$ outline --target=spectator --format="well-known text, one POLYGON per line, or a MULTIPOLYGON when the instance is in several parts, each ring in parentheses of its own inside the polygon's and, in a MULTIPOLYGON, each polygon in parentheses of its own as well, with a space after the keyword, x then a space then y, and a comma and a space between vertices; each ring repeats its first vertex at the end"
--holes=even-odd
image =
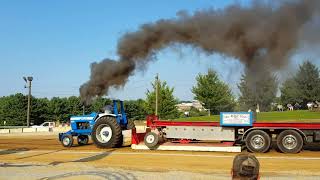
POLYGON ((302 107, 301 106, 300 104, 296 102, 294 106, 294 109, 298 110, 302 107))
POLYGON ((258 180, 259 178, 259 172, 260 164, 256 157, 254 155, 246 154, 239 154, 237 155, 236 155, 233 161, 232 174, 232 179, 235 180, 258 180))

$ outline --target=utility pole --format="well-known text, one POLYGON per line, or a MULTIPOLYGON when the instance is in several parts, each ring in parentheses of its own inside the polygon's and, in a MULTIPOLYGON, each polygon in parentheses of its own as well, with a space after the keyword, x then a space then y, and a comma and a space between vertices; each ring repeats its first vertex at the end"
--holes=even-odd
POLYGON ((29 76, 30 77, 23 77, 23 78, 27 84, 25 87, 26 89, 27 87, 29 91, 28 94, 28 99, 27 114, 27 127, 31 126, 30 125, 30 110, 31 112, 30 108, 31 109, 30 105, 31 107, 31 90, 33 77, 29 76))
POLYGON ((155 102, 156 100, 155 105, 155 114, 157 117, 158 113, 158 87, 159 89, 158 85, 160 83, 158 83, 159 81, 159 77, 158 72, 155 79, 155 92, 156 98, 155 102))

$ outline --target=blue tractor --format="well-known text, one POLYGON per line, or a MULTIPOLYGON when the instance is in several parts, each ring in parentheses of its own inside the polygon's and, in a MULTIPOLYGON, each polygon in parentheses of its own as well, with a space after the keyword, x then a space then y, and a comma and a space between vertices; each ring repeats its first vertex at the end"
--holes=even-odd
POLYGON ((89 138, 90 135, 91 137, 92 130, 93 126, 94 128, 95 120, 98 115, 97 113, 93 113, 89 115, 77 116, 73 116, 70 118, 70 122, 71 130, 65 133, 59 133, 59 139, 64 147, 71 147, 73 144, 74 138, 72 137, 77 137, 77 141, 79 145, 83 145, 88 144, 89 138))
POLYGON ((113 100, 113 107, 110 105, 105 108, 104 113, 96 114, 98 113, 92 113, 89 115, 78 116, 74 116, 70 118, 71 130, 65 133, 59 133, 59 139, 64 147, 71 147, 73 144, 73 138, 77 136, 77 141, 79 145, 84 145, 88 143, 90 135, 95 145, 100 148, 106 148, 121 147, 123 138, 122 135, 122 130, 127 130, 135 128, 134 121, 128 120, 124 109, 123 101, 117 100, 113 100))

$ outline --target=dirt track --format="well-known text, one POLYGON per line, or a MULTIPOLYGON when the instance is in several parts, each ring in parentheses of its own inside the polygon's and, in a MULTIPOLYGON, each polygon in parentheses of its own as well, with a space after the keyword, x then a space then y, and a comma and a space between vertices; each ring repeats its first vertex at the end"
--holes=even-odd
MULTIPOLYGON (((92 144, 85 146, 77 146, 70 148, 64 148, 58 141, 56 135, 37 135, 17 136, 11 135, 9 136, 0 136, 0 178, 9 179, 7 178, 15 179, 15 173, 22 171, 23 173, 28 172, 28 168, 33 171, 40 168, 40 173, 30 174, 30 178, 34 179, 66 173, 69 173, 71 168, 73 173, 87 171, 91 169, 91 173, 95 172, 97 169, 109 172, 117 172, 122 171, 133 174, 136 179, 161 179, 166 176, 171 177, 181 177, 186 176, 185 179, 211 179, 213 175, 218 179, 229 179, 230 169, 233 158, 236 154, 232 153, 199 152, 155 151, 139 151, 133 150, 129 147, 125 147, 117 149, 102 150, 97 148, 92 144), (12 171, 12 175, 8 174, 4 175, 3 172, 9 172, 12 171), (159 174, 155 176, 155 171, 159 174)), ((316 179, 320 179, 320 151, 305 150, 298 154, 283 154, 273 150, 268 153, 262 154, 256 154, 261 164, 261 172, 262 177, 274 178, 278 179, 281 178, 316 179)), ((83 177, 91 175, 82 174, 83 177)), ((63 179, 61 176, 55 179, 63 179)), ((72 177, 77 175, 73 174, 72 177)))

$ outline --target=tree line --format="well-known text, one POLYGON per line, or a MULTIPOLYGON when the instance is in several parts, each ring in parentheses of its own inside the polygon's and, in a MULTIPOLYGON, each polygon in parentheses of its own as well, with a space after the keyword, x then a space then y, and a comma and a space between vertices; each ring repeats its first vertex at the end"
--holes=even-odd
MULTIPOLYGON (((40 98, 32 97, 31 104, 30 122, 33 124, 38 125, 46 121, 67 122, 71 116, 77 115, 88 114, 94 112, 103 112, 106 105, 111 105, 113 104, 112 100, 108 98, 100 97, 94 100, 93 103, 84 107, 80 97, 72 96, 70 97, 54 97, 50 99, 46 98, 40 98)), ((0 126, 26 126, 27 106, 28 96, 18 93, 17 94, 8 96, 0 97, 0 126)), ((148 91, 146 100, 141 99, 124 101, 124 107, 128 118, 135 120, 143 120, 149 114, 154 114, 155 110, 154 100, 155 98, 155 91, 148 91)), ((179 102, 173 95, 173 88, 171 88, 164 82, 159 82, 159 115, 165 119, 175 118, 179 117, 179 112, 175 105, 179 102)))
POLYGON ((240 91, 240 95, 238 103, 241 110, 246 110, 249 108, 255 107, 258 103, 261 111, 268 111, 273 110, 272 103, 281 104, 285 106, 289 104, 293 105, 298 104, 303 109, 307 109, 307 103, 310 102, 320 101, 320 81, 319 70, 316 65, 308 61, 306 61, 300 65, 297 72, 289 76, 279 87, 279 83, 276 75, 271 73, 265 73, 264 79, 256 84, 257 88, 255 92, 251 92, 251 90, 248 86, 248 79, 249 77, 245 74, 242 76, 240 84, 238 86, 240 91), (280 90, 280 97, 277 97, 277 91, 280 90))
MULTIPOLYGON (((229 85, 222 81, 214 70, 210 69, 206 74, 199 74, 196 78, 196 83, 191 90, 194 95, 194 99, 199 100, 205 108, 212 114, 217 114, 223 111, 248 111, 248 109, 254 110, 258 104, 261 111, 268 111, 272 110, 271 103, 292 104, 299 103, 302 108, 306 108, 306 104, 313 101, 320 100, 320 81, 319 70, 315 65, 308 61, 300 65, 298 71, 290 77, 279 87, 279 83, 276 75, 270 72, 265 72, 264 78, 255 84, 254 90, 249 83, 251 78, 246 71, 242 76, 238 87, 240 91, 238 98, 233 94, 229 85), (281 97, 277 97, 277 92, 280 88, 281 97)), ((32 97, 30 122, 34 124, 40 124, 45 121, 53 121, 66 122, 73 115, 87 114, 93 112, 101 112, 104 106, 112 103, 111 99, 101 97, 94 100, 92 104, 84 107, 79 97, 72 96, 70 97, 37 98, 32 97)), ((173 119, 184 115, 176 109, 179 101, 173 94, 174 88, 168 86, 165 81, 157 81, 152 83, 153 89, 146 91, 146 99, 130 100, 124 102, 127 115, 132 120, 143 119, 149 114, 154 114, 155 110, 155 101, 156 93, 154 89, 158 85, 158 115, 163 119, 173 119)), ((26 125, 27 103, 27 96, 19 93, 14 95, 0 97, 0 126, 7 125, 26 125)), ((208 113, 199 112, 196 108, 191 108, 190 114, 194 116, 205 115, 208 113)))
MULTIPOLYGON (((83 107, 79 97, 73 96, 67 98, 53 97, 52 99, 44 98, 38 98, 32 97, 31 103, 31 107, 30 122, 34 124, 40 124, 45 121, 56 121, 65 122, 70 116, 74 115, 78 115, 83 113, 83 107)), ((0 125, 9 125, 7 126, 16 125, 26 125, 27 105, 27 96, 20 93, 0 98, 0 125)), ((104 104, 109 102, 111 100, 103 98, 99 98, 91 105, 85 108, 85 113, 90 113, 94 111, 98 111, 100 107, 104 104)))

